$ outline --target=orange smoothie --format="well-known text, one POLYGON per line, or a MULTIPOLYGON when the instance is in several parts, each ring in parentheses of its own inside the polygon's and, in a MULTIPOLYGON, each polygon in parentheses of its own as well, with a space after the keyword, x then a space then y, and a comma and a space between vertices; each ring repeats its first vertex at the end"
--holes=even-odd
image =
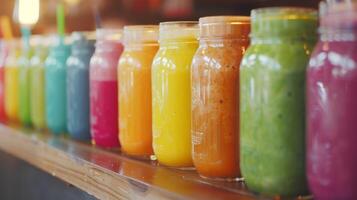
POLYGON ((118 70, 119 106, 119 138, 123 152, 130 155, 148 157, 153 154, 152 143, 152 121, 151 86, 151 67, 153 59, 159 47, 157 42, 158 34, 158 26, 126 26, 124 29, 124 43, 125 49, 119 61, 118 70))
POLYGON ((193 160, 195 166, 198 172, 201 176, 217 179, 234 179, 240 177, 239 158, 239 68, 242 57, 249 43, 248 35, 249 31, 249 17, 229 16, 217 16, 200 18, 200 46, 193 59, 191 80, 192 88, 192 105, 191 109, 192 123, 191 130, 192 134, 193 160))

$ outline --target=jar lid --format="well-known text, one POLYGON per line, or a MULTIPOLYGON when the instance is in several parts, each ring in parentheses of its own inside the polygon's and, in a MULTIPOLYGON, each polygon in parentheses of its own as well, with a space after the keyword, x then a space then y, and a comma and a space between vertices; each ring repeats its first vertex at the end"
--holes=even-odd
POLYGON ((45 37, 41 35, 32 35, 30 38, 30 46, 33 47, 40 46, 44 43, 44 39, 45 37))
POLYGON ((199 30, 198 23, 197 21, 173 21, 171 22, 161 22, 159 25, 159 41, 162 42, 184 42, 197 41, 198 39, 199 30))
POLYGON ((210 16, 208 17, 203 17, 199 19, 200 29, 200 38, 204 38, 209 37, 209 38, 218 37, 241 38, 248 38, 248 37, 250 30, 250 17, 246 16, 210 16))
POLYGON ((252 32, 251 33, 252 37, 270 37, 274 36, 285 37, 298 37, 305 38, 316 37, 318 21, 317 16, 317 11, 313 9, 306 8, 292 7, 272 7, 270 8, 265 8, 255 9, 251 11, 252 28, 251 26, 252 32))
POLYGON ((97 41, 103 40, 116 41, 120 42, 122 38, 122 29, 97 29, 96 32, 96 37, 97 41))
POLYGON ((320 20, 320 28, 325 29, 333 28, 336 29, 357 29, 357 1, 353 0, 327 0, 329 1, 324 1, 320 2, 319 8, 320 20))
POLYGON ((11 39, 5 40, 6 45, 7 45, 10 50, 14 49, 14 50, 22 48, 21 47, 21 39, 19 38, 13 38, 11 39))
POLYGON ((156 44, 158 43, 159 31, 159 26, 155 25, 132 25, 128 26, 124 26, 123 37, 123 41, 125 45, 130 44, 137 44, 144 43, 148 44, 153 43, 151 44, 156 44))
POLYGON ((73 32, 71 36, 72 44, 72 50, 83 49, 90 49, 94 48, 95 34, 96 33, 90 32, 73 32))

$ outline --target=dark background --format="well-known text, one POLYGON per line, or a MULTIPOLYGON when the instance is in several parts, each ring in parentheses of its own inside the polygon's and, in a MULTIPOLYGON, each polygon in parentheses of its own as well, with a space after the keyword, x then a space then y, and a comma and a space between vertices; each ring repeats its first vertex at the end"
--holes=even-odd
MULTIPOLYGON (((200 16, 217 15, 249 15, 252 9, 261 7, 280 6, 300 6, 317 8, 319 0, 61 0, 64 3, 66 11, 67 32, 89 30, 94 30, 96 26, 94 14, 96 10, 100 17, 103 27, 112 28, 121 27, 125 24, 156 24, 161 21, 178 20, 197 20, 200 16)), ((52 33, 56 31, 55 17, 56 5, 60 0, 41 0, 40 19, 32 31, 35 33, 52 33)), ((0 15, 6 15, 12 18, 12 14, 15 0, 0 0, 0 15)), ((12 25, 16 36, 19 36, 18 24, 14 23, 12 25)))

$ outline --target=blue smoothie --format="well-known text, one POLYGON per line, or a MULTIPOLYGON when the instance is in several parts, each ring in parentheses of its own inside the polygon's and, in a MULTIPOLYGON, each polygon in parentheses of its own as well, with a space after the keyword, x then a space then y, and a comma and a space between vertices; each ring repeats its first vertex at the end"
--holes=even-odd
POLYGON ((88 40, 88 36, 86 37, 83 33, 75 32, 72 36, 73 41, 72 46, 72 52, 70 56, 67 61, 67 125, 68 131, 72 138, 80 140, 90 140, 90 126, 89 97, 89 65, 90 59, 94 51, 94 40, 88 40))

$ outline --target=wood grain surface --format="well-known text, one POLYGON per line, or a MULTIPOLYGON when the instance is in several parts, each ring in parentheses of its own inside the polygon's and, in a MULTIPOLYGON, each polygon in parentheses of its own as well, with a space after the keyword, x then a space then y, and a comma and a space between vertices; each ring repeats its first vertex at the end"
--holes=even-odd
POLYGON ((256 199, 256 197, 247 190, 242 182, 216 182, 200 178, 195 171, 187 171, 171 169, 163 167, 152 161, 144 161, 131 158, 119 153, 119 150, 104 150, 96 148, 88 144, 73 141, 65 137, 55 137, 47 133, 43 133, 6 125, 0 125, 0 150, 8 153, 58 178, 83 190, 99 199, 211 199, 232 199, 243 200, 256 199))

